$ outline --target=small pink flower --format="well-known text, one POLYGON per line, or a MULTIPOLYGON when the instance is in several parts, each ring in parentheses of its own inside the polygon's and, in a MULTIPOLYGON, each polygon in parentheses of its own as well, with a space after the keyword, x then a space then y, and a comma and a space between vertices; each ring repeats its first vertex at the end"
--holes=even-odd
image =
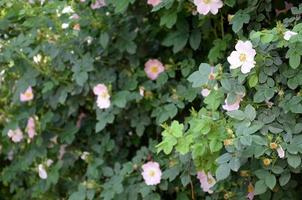
POLYGON ((229 104, 227 103, 227 99, 225 99, 225 105, 223 105, 223 109, 227 111, 233 111, 238 110, 240 106, 240 102, 242 101, 242 96, 238 95, 236 100, 233 104, 229 104))
POLYGON ((291 37, 297 35, 298 33, 291 31, 286 31, 284 34, 284 39, 288 41, 289 41, 291 37))
POLYGON ((284 158, 285 154, 284 150, 283 150, 282 146, 278 146, 280 147, 277 149, 278 156, 281 158, 284 158))
POLYGON ((223 2, 220 0, 194 0, 194 3, 197 7, 197 11, 201 14, 206 15, 210 12, 215 15, 217 14, 219 9, 223 6, 223 2))
POLYGON ((22 138, 23 140, 23 135, 22 131, 18 128, 14 130, 9 130, 7 134, 10 139, 15 143, 21 142, 22 138))
POLYGON ((231 66, 230 65, 230 69, 235 69, 241 67, 241 72, 245 74, 250 72, 253 67, 254 69, 256 63, 254 59, 254 58, 256 54, 255 48, 254 50, 252 44, 250 41, 246 41, 244 42, 240 40, 239 40, 236 45, 235 48, 236 50, 232 52, 230 56, 227 59, 231 66))
POLYGON ((91 4, 91 9, 98 9, 103 7, 107 5, 106 4, 105 0, 96 0, 94 1, 96 2, 91 4))
POLYGON ((25 92, 20 94, 20 101, 23 102, 31 101, 34 97, 33 91, 30 85, 26 90, 25 92))
POLYGON ((202 188, 204 192, 212 193, 214 192, 210 189, 216 184, 216 180, 213 177, 211 173, 209 171, 207 174, 203 171, 201 171, 197 173, 197 176, 200 181, 201 187, 202 188))
POLYGON ((153 80, 157 79, 157 78, 160 74, 161 73, 164 71, 164 67, 162 63, 159 60, 155 59, 149 59, 145 64, 145 69, 144 67, 145 72, 147 75, 149 79, 153 80))
POLYGON ((161 3, 161 0, 148 0, 147 3, 148 4, 153 6, 154 7, 161 3))
POLYGON ((93 89, 94 94, 97 95, 97 105, 100 109, 104 109, 109 108, 111 104, 110 100, 110 96, 107 88, 106 85, 102 84, 97 84, 93 89))
POLYGON ((28 120, 26 129, 29 137, 30 138, 32 139, 36 134, 35 127, 35 121, 33 117, 30 117, 28 120))
POLYGON ((205 88, 203 89, 202 89, 201 93, 203 97, 207 97, 210 93, 212 91, 210 90, 206 88, 205 88))
POLYGON ((146 184, 149 185, 156 185, 160 183, 161 179, 162 172, 161 171, 158 163, 150 161, 143 165, 142 166, 143 172, 141 173, 143 177, 146 184))

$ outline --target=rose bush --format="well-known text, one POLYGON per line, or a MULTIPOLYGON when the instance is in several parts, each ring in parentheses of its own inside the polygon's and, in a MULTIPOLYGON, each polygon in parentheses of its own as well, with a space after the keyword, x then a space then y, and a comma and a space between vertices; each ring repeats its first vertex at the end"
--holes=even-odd
POLYGON ((299 1, 247 0, 67 0, 31 0, 27 1, 1 0, 0 6, 0 128, 2 133, 0 143, 0 199, 68 199, 73 200, 96 199, 178 199, 300 199, 302 139, 302 73, 301 69, 302 41, 301 5, 299 1))

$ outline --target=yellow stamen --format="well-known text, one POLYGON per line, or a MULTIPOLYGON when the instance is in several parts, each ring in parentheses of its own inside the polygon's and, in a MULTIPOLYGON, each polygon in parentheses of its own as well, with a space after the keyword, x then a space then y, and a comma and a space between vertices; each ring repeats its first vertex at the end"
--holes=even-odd
POLYGON ((202 0, 205 4, 209 4, 211 1, 212 0, 202 0))
POLYGON ((155 74, 158 73, 158 67, 156 66, 151 66, 150 71, 155 74))
POLYGON ((155 171, 151 170, 150 170, 148 174, 149 174, 150 177, 154 177, 155 175, 155 171))
POLYGON ((239 57, 239 59, 241 62, 245 62, 247 58, 246 59, 246 55, 247 54, 241 53, 239 57))

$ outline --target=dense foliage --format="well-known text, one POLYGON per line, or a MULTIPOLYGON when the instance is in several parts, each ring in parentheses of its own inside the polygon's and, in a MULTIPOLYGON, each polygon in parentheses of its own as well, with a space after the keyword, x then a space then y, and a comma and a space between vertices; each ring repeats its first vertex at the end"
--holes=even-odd
POLYGON ((302 44, 302 5, 297 1, 286 2, 279 0, 178 0, 23 0, 0 0, 0 129, 2 133, 0 140, 0 199, 68 199, 73 200, 96 199, 153 199, 194 199, 300 199, 301 192, 302 120, 302 73, 301 66, 302 44))

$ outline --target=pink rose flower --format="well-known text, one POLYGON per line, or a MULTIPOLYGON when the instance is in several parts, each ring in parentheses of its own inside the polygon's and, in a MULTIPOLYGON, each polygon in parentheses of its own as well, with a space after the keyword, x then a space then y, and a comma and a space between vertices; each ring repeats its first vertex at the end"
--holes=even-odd
POLYGON ((26 91, 20 94, 20 101, 23 102, 31 101, 34 97, 34 96, 31 86, 29 86, 26 90, 26 91))
POLYGON ((213 177, 211 173, 209 171, 207 174, 203 171, 201 171, 197 173, 197 177, 200 181, 201 187, 202 188, 204 192, 212 193, 214 192, 210 189, 216 184, 216 180, 213 177))
POLYGON ((235 69, 241 67, 241 72, 245 74, 250 72, 252 68, 254 68, 256 63, 254 59, 256 52, 254 48, 253 50, 252 44, 250 41, 246 41, 244 42, 240 40, 239 40, 236 45, 235 48, 236 50, 232 52, 230 56, 227 59, 231 66, 230 65, 230 69, 235 69))
POLYGON ((225 105, 222 106, 224 110, 229 111, 233 111, 238 110, 240 106, 240 102, 242 101, 242 96, 238 95, 236 100, 233 104, 229 104, 227 103, 227 99, 225 99, 225 105))
POLYGON ((164 67, 163 65, 159 60, 155 59, 149 59, 145 64, 145 69, 144 67, 145 73, 146 73, 148 78, 152 80, 158 79, 157 78, 160 74, 161 73, 164 71, 164 67))
POLYGON ((10 139, 15 143, 21 142, 23 138, 23 134, 21 130, 18 128, 14 130, 9 130, 7 134, 10 139))
POLYGON ((33 117, 30 117, 28 120, 26 129, 29 137, 29 138, 33 139, 36 134, 35 127, 35 121, 33 117))
POLYGON ((107 88, 104 84, 97 84, 93 89, 94 94, 97 95, 97 105, 100 109, 104 109, 109 108, 111 104, 110 100, 110 96, 107 88))
POLYGON ((148 4, 153 6, 154 7, 161 3, 161 0, 148 0, 147 3, 148 4))
POLYGON ((217 14, 219 9, 223 6, 223 2, 220 0, 194 0, 194 3, 197 7, 197 12, 201 14, 206 15, 210 12, 215 15, 217 14))
POLYGON ((282 146, 278 146, 280 147, 277 149, 277 151, 279 158, 284 158, 285 154, 284 150, 283 150, 282 146))
POLYGON ((162 172, 161 171, 158 163, 150 161, 143 165, 142 166, 143 172, 141 173, 146 184, 149 185, 156 185, 160 183, 161 179, 162 172))
POLYGON ((98 9, 102 7, 106 6, 105 0, 96 0, 94 1, 96 2, 91 4, 91 9, 98 9))

